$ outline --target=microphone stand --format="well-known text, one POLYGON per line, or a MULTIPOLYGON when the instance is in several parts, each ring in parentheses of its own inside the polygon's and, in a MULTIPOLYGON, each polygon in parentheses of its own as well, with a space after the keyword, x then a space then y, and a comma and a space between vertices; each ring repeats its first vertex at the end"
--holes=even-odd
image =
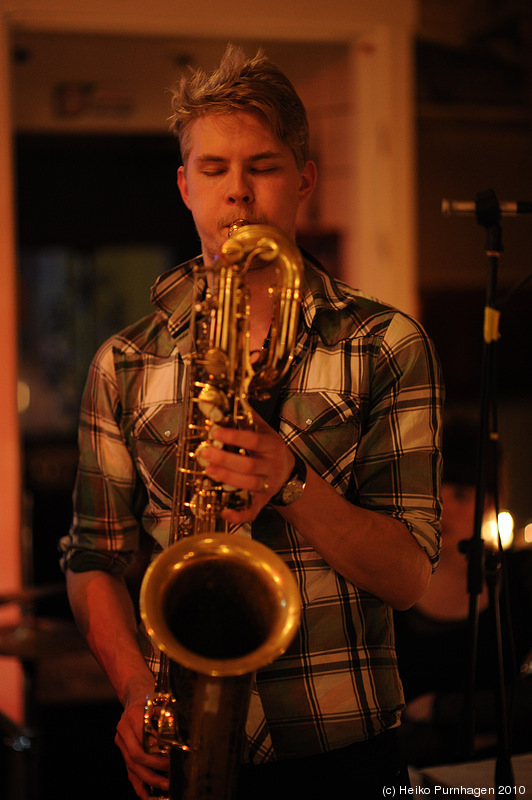
POLYGON ((499 319, 500 313, 495 304, 499 258, 502 251, 502 232, 500 224, 501 211, 495 193, 491 191, 477 193, 475 201, 477 222, 486 229, 486 254, 488 261, 488 270, 484 322, 480 398, 480 427, 477 457, 477 482, 475 504, 474 528, 472 538, 461 542, 460 548, 468 560, 468 576, 470 649, 469 653, 464 715, 464 730, 466 751, 471 758, 474 748, 475 728, 474 709, 473 705, 478 643, 478 605, 485 577, 488 586, 489 602, 497 645, 498 659, 498 679, 496 689, 497 731, 498 745, 495 772, 495 786, 514 784, 508 731, 499 606, 499 581, 501 573, 500 551, 486 554, 481 534, 488 480, 488 463, 494 463, 494 481, 496 509, 498 512, 496 463, 498 434, 496 422, 495 388, 494 384, 496 344, 499 337, 499 319))

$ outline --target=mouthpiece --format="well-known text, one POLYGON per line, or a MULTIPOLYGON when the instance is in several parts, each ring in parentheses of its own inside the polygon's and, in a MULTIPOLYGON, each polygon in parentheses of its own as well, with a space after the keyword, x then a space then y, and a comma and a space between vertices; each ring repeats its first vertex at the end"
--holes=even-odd
POLYGON ((250 223, 243 219, 238 219, 233 222, 229 228, 228 235, 229 238, 242 227, 243 227, 250 223))

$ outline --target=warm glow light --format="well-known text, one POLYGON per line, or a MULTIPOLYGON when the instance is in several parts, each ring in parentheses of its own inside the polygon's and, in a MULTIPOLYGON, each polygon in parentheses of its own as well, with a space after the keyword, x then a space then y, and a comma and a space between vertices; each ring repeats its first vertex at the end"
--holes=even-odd
MULTIPOLYGON (((503 549, 508 549, 511 545, 513 541, 513 533, 514 525, 512 515, 507 511, 501 511, 498 516, 498 529, 503 549)), ((482 528, 482 537, 487 544, 493 547, 498 547, 498 542, 497 525, 494 518, 490 518, 483 523, 482 528)))
POLYGON ((18 412, 21 413, 25 412, 29 408, 30 402, 30 390, 29 386, 25 381, 19 380, 17 387, 17 398, 18 412))
POLYGON ((530 543, 532 543, 532 522, 528 522, 525 526, 524 531, 524 538, 525 542, 530 543))

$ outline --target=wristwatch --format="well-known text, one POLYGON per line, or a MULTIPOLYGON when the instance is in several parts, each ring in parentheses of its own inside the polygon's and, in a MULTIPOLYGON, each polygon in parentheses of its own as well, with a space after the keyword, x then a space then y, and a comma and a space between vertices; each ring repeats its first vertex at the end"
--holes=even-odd
POLYGON ((304 490, 306 481, 307 472, 307 468, 306 464, 297 454, 292 451, 295 459, 294 467, 287 481, 275 495, 270 499, 269 504, 276 506, 286 506, 292 504, 300 498, 304 490))

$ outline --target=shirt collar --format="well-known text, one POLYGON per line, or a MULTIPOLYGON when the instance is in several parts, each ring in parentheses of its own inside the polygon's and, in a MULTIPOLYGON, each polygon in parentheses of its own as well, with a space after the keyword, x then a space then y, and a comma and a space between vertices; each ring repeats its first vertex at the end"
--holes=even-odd
POLYGON ((192 352, 193 346, 190 335, 190 322, 193 303, 204 294, 206 285, 205 277, 197 275, 197 269, 203 267, 203 260, 200 256, 176 267, 162 274, 151 289, 151 301, 167 319, 167 324, 170 335, 178 342, 182 353, 192 352))
POLYGON ((352 330, 352 318, 357 303, 352 291, 347 292, 346 287, 327 273, 324 268, 309 257, 305 257, 304 263, 305 267, 302 285, 302 300, 301 311, 305 326, 308 332, 314 327, 325 345, 333 345, 347 337, 352 330))
MULTIPOLYGON (((346 293, 342 288, 343 284, 333 278, 316 262, 304 253, 304 270, 301 286, 301 315, 306 334, 314 327, 325 344, 332 345, 344 338, 342 319, 348 320, 352 319, 352 313, 345 313, 349 307, 353 308, 354 299, 352 293, 346 293)), ((198 278, 195 272, 204 265, 200 256, 163 273, 157 280, 151 291, 151 299, 167 319, 168 329, 171 335, 180 345, 180 351, 190 352, 192 345, 189 329, 192 305, 195 300, 203 295, 207 283, 203 276, 198 278)))

